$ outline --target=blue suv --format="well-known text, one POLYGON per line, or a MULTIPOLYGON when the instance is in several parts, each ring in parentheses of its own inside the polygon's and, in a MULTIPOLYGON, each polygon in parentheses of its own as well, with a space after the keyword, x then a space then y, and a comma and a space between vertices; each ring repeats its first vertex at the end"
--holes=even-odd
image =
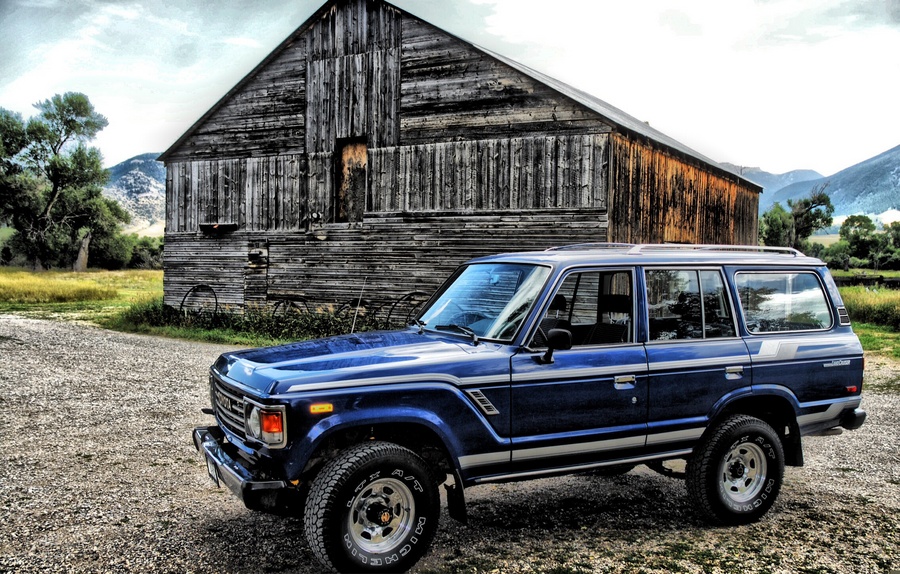
POLYGON ((754 247, 590 244, 475 259, 458 268, 405 330, 361 333, 225 354, 210 368, 210 393, 216 425, 195 429, 193 438, 213 480, 234 492, 249 509, 302 516, 309 545, 324 567, 339 572, 394 572, 407 570, 425 553, 438 527, 440 484, 446 485, 450 517, 465 521, 464 487, 586 471, 615 475, 642 463, 667 474, 676 474, 662 462, 684 459, 686 487, 700 514, 711 523, 733 525, 755 522, 773 506, 781 488, 785 465, 803 465, 802 436, 860 428, 867 415, 860 408, 864 358, 838 291, 824 264, 793 250, 754 247))

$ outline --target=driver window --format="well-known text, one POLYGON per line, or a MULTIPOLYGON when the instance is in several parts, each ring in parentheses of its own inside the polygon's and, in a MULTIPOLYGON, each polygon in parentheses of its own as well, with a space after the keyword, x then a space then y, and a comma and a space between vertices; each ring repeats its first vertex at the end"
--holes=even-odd
POLYGON ((633 341, 633 319, 632 276, 631 271, 588 271, 572 273, 565 278, 545 309, 533 342, 536 347, 546 346, 546 336, 550 329, 566 329, 572 333, 573 346, 585 346, 623 343, 633 341))

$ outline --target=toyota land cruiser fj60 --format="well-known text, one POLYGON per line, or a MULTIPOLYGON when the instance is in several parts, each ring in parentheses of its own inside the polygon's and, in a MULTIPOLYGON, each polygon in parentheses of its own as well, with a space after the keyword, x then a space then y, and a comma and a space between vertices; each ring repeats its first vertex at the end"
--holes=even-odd
POLYGON ((309 547, 325 568, 341 572, 391 572, 407 570, 425 553, 438 527, 440 484, 446 485, 450 517, 465 521, 465 487, 587 471, 626 472, 639 463, 666 472, 663 462, 684 459, 686 486, 699 514, 711 523, 733 525, 755 522, 769 510, 780 492, 785 465, 803 465, 802 436, 860 428, 867 415, 860 408, 864 358, 836 285, 823 263, 793 250, 749 247, 591 244, 479 258, 462 265, 426 304, 406 330, 358 333, 222 355, 210 369, 210 393, 216 424, 195 429, 193 438, 215 483, 227 486, 250 510, 302 514, 309 547))

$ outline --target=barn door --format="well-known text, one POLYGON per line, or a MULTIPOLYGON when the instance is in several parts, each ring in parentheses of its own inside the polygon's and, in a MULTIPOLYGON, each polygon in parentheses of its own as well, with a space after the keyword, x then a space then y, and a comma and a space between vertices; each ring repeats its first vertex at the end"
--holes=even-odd
POLYGON ((334 222, 362 222, 365 204, 367 181, 367 144, 363 142, 347 142, 340 147, 338 157, 338 176, 336 180, 337 187, 334 205, 334 222))

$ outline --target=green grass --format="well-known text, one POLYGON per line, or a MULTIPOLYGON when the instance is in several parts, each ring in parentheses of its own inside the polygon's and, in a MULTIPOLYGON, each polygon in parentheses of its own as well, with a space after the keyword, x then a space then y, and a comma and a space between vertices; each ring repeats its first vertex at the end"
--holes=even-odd
POLYGON ((25 269, 0 267, 0 312, 24 312, 32 314, 79 314, 89 316, 105 316, 128 307, 134 302, 162 295, 162 271, 94 271, 83 273, 52 271, 34 273, 25 269))
POLYGON ((840 292, 851 318, 854 322, 869 323, 890 328, 896 331, 900 331, 900 290, 883 289, 874 289, 860 286, 840 288, 840 292))

